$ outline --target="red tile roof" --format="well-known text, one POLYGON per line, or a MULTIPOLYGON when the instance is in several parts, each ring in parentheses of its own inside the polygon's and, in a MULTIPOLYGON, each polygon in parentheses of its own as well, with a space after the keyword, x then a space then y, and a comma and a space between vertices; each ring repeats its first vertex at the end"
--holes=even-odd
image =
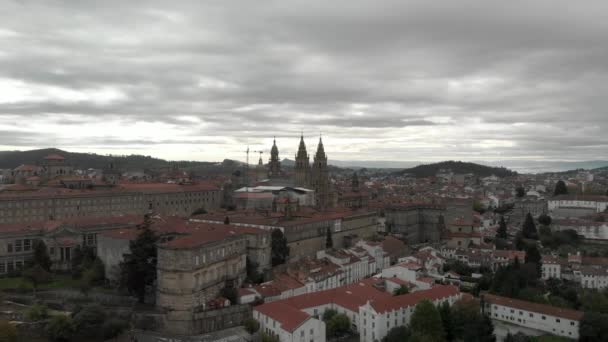
POLYGON ((280 323, 283 330, 290 332, 292 332, 296 329, 312 316, 281 301, 276 302, 266 303, 253 308, 257 311, 267 316, 280 323))
POLYGON ((64 160, 66 159, 62 156, 58 154, 52 154, 48 155, 43 159, 48 160, 64 160))
POLYGON ((457 287, 448 285, 438 285, 430 289, 392 297, 374 301, 369 304, 372 306, 377 313, 383 313, 407 307, 415 306, 419 302, 425 299, 433 301, 459 295, 460 292, 457 287))
POLYGON ((176 232, 187 234, 186 236, 177 237, 173 240, 158 246, 165 248, 179 249, 184 248, 194 248, 209 243, 223 240, 245 234, 263 234, 268 232, 261 229, 214 223, 194 222, 181 220, 176 224, 166 224, 159 227, 153 225, 152 229, 157 229, 161 231, 176 232))
POLYGON ((369 278, 354 284, 333 289, 306 294, 289 298, 285 300, 281 301, 299 309, 314 307, 333 303, 349 310, 357 312, 360 306, 365 304, 369 300, 378 300, 382 298, 392 297, 391 295, 374 287, 374 284, 379 282, 377 279, 369 278))
POLYGON ((492 304, 494 304, 509 307, 538 313, 572 320, 579 321, 583 318, 584 313, 580 311, 541 304, 521 300, 505 297, 489 294, 484 294, 484 300, 492 304))

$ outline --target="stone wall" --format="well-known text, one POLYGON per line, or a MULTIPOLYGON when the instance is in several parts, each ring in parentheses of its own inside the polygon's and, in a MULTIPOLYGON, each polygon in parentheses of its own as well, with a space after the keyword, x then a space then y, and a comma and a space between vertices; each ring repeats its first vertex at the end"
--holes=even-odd
POLYGON ((222 309, 194 312, 187 315, 177 314, 170 312, 163 315, 148 313, 140 313, 136 314, 136 321, 143 322, 147 319, 155 321, 154 325, 159 328, 154 330, 162 331, 173 334, 194 335, 209 333, 216 331, 238 326, 243 325, 245 320, 252 317, 252 308, 248 305, 233 305, 222 309))

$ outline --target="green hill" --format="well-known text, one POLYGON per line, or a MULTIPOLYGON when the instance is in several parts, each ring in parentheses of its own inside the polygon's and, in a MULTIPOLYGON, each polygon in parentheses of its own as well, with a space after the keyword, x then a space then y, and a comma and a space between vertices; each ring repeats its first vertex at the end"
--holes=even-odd
POLYGON ((503 167, 492 167, 469 162, 453 161, 446 161, 442 162, 430 164, 425 164, 395 172, 394 174, 398 175, 411 174, 418 178, 425 177, 435 176, 440 169, 451 169, 454 174, 473 174, 477 176, 484 177, 494 175, 498 177, 505 177, 518 175, 516 172, 503 167))
POLYGON ((158 169, 170 167, 176 164, 183 168, 192 168, 206 166, 217 165, 217 163, 204 162, 182 161, 174 162, 142 155, 113 156, 88 153, 75 153, 52 148, 43 149, 24 151, 0 151, 0 168, 9 169, 14 168, 22 164, 31 164, 38 165, 43 162, 44 157, 50 154, 60 154, 66 158, 67 163, 78 169, 97 168, 101 169, 106 168, 112 163, 118 168, 123 170, 142 169, 158 169))

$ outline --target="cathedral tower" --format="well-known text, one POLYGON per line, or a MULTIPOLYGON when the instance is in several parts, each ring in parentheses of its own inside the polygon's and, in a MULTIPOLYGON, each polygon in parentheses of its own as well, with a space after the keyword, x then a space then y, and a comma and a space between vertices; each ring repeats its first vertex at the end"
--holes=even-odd
POLYGON ((312 176, 311 183, 315 193, 317 207, 321 209, 325 209, 331 206, 330 199, 330 186, 327 159, 324 149, 322 138, 320 138, 316 153, 314 159, 311 176, 312 176))
POLYGON ((309 156, 307 153, 302 133, 298 151, 295 157, 295 185, 299 187, 309 187, 311 182, 311 172, 309 156))
POLYGON ((281 176, 281 166, 279 158, 279 153, 278 148, 276 145, 276 137, 273 141, 273 145, 271 149, 271 157, 269 163, 269 167, 268 174, 269 178, 276 178, 281 176))

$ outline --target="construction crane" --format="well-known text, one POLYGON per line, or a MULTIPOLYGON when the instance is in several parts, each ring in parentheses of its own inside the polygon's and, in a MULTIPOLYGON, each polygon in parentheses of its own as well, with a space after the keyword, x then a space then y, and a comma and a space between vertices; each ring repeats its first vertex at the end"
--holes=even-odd
POLYGON ((248 145, 246 152, 245 150, 246 156, 245 176, 245 182, 247 190, 248 193, 249 181, 249 164, 250 166, 249 159, 249 153, 251 152, 256 153, 260 153, 260 158, 262 157, 263 151, 254 150, 250 150, 250 148, 248 145))

